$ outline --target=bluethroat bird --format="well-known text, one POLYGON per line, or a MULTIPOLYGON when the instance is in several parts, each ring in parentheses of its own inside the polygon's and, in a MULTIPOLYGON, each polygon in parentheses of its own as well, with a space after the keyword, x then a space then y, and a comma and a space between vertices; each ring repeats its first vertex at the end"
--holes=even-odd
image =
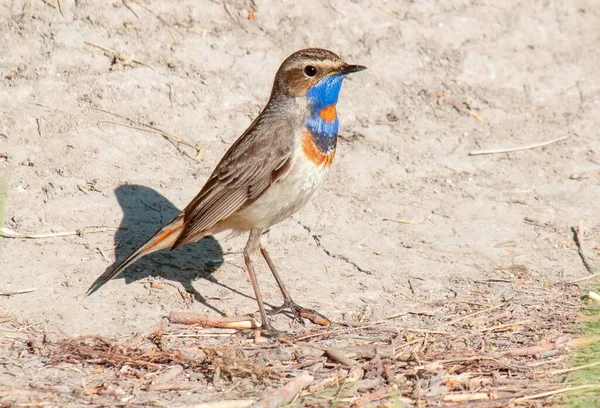
POLYGON ((181 213, 155 233, 149 240, 113 269, 100 276, 87 291, 91 294, 138 259, 153 252, 169 248, 173 250, 183 245, 225 231, 236 233, 250 232, 244 252, 244 259, 260 312, 263 330, 272 335, 276 334, 267 316, 254 268, 254 260, 259 252, 269 267, 283 296, 283 305, 273 310, 271 314, 287 311, 303 324, 303 317, 324 325, 330 324, 324 316, 296 304, 285 287, 266 249, 261 243, 261 235, 274 225, 286 219, 303 207, 320 187, 335 155, 339 123, 336 111, 336 106, 343 80, 348 74, 363 70, 364 66, 347 64, 338 55, 325 49, 311 48, 295 52, 283 62, 276 74, 269 101, 255 120, 227 151, 201 190, 181 213))

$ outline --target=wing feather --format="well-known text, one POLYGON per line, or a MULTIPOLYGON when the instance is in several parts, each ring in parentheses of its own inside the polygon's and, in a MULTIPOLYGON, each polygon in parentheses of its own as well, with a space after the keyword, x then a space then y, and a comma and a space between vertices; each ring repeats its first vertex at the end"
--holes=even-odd
POLYGON ((210 204, 203 207, 203 211, 197 215, 199 220, 189 226, 188 233, 191 237, 212 226, 221 220, 226 218, 238 209, 247 199, 247 192, 240 188, 226 190, 215 200, 210 204))
POLYGON ((263 112, 240 138, 234 143, 221 160, 202 189, 184 210, 184 229, 171 249, 174 249, 201 236, 213 226, 260 197, 269 187, 274 182, 282 176, 289 165, 295 144, 293 123, 277 118, 268 119, 270 114, 263 112))

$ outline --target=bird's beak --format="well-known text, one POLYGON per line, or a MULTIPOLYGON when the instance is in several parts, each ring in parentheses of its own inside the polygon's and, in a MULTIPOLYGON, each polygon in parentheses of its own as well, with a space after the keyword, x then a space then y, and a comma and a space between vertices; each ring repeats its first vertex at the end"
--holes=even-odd
POLYGON ((347 64, 342 67, 335 72, 335 74, 340 75, 346 75, 352 73, 361 71, 367 69, 367 67, 360 65, 353 65, 347 64))

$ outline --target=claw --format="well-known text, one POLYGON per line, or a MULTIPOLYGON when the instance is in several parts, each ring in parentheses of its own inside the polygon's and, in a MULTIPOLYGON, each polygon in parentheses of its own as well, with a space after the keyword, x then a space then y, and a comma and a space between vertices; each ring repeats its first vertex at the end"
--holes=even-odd
POLYGON ((304 326, 305 324, 304 320, 301 316, 301 314, 298 309, 301 308, 294 303, 286 300, 282 305, 272 310, 267 312, 269 315, 273 315, 283 313, 291 313, 293 321, 296 321, 300 323, 304 326))
POLYGON ((286 332, 280 331, 276 329, 272 326, 269 324, 265 325, 264 324, 261 330, 261 331, 265 336, 270 338, 275 339, 286 337, 290 337, 289 336, 286 332))

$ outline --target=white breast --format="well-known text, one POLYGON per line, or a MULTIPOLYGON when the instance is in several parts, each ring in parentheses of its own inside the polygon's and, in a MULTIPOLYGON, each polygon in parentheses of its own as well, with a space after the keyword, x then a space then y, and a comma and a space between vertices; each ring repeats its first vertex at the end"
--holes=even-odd
POLYGON ((260 198, 247 207, 230 217, 230 221, 235 224, 237 230, 247 230, 255 228, 266 229, 284 220, 302 208, 320 187, 328 170, 328 165, 317 166, 305 157, 299 145, 292 159, 289 172, 269 187, 260 198))

